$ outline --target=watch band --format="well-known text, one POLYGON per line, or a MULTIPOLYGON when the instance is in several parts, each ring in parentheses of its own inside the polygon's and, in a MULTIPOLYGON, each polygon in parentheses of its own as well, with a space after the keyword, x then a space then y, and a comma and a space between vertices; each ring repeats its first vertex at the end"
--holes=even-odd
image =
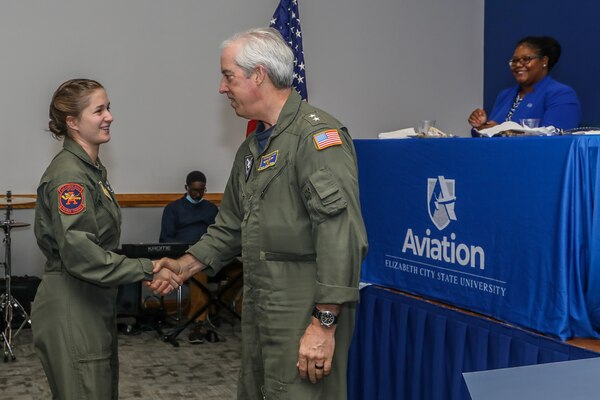
POLYGON ((330 311, 322 311, 318 309, 315 304, 315 306, 313 306, 312 315, 319 321, 321 325, 326 327, 330 327, 337 324, 338 316, 334 313, 330 311))

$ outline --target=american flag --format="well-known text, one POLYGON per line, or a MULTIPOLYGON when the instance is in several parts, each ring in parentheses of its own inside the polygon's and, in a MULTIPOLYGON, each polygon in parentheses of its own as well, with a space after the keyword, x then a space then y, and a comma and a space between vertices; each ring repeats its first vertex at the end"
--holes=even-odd
POLYGON ((331 130, 327 130, 323 132, 314 135, 313 138, 315 144, 318 150, 322 150, 328 147, 336 145, 341 145, 342 143, 341 139, 337 130, 333 129, 331 130))
MULTIPOLYGON (((302 31, 300 25, 298 6, 298 0, 281 0, 274 13, 269 26, 278 30, 284 39, 288 43, 294 54, 294 76, 292 85, 301 96, 302 100, 307 100, 307 94, 305 69, 302 40, 302 31)), ((246 137, 257 129, 257 120, 250 120, 247 125, 246 137)))
POLYGON ((298 6, 298 0, 281 0, 270 22, 270 26, 277 29, 290 46, 294 54, 294 77, 292 86, 296 89, 301 96, 303 100, 307 100, 307 95, 305 69, 302 40, 302 31, 300 25, 298 6))

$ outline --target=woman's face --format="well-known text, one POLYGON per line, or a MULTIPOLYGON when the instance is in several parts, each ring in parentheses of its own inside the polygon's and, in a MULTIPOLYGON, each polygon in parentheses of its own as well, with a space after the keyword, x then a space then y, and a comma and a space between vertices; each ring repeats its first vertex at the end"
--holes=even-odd
POLYGON ((110 140, 110 126, 113 120, 110 110, 110 103, 104 89, 96 89, 90 95, 88 104, 77 118, 68 117, 67 122, 71 134, 75 140, 80 141, 88 145, 97 146, 110 140))
POLYGON ((534 49, 524 44, 522 44, 516 48, 512 58, 514 61, 510 67, 516 81, 522 86, 531 86, 544 78, 547 74, 547 68, 543 66, 548 64, 548 56, 540 57, 534 49), (529 61, 524 61, 529 59, 529 61))

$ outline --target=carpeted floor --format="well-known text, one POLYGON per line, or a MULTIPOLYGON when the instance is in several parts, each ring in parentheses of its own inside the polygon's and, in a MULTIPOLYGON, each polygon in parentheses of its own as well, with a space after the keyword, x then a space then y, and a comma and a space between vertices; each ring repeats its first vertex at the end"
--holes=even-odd
MULTIPOLYGON (((143 330, 135 328, 131 334, 120 333, 119 338, 120 376, 120 399, 142 399, 146 400, 193 399, 220 400, 235 399, 237 379, 240 366, 240 323, 229 321, 221 324, 218 331, 222 340, 214 343, 208 342, 192 345, 187 342, 189 327, 178 336, 179 347, 163 342, 156 330, 143 330)), ((33 350, 31 333, 30 329, 23 329, 13 341, 13 345, 16 361, 0 362, 0 399, 20 400, 41 399, 51 399, 50 391, 40 363, 33 350)))

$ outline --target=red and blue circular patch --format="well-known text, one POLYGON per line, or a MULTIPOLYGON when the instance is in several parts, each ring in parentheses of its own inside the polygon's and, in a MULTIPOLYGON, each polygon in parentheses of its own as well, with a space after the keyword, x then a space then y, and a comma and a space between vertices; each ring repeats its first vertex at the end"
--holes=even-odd
POLYGON ((75 183, 68 183, 63 185, 58 188, 59 211, 64 214, 71 215, 78 214, 85 210, 84 193, 84 187, 75 183))

